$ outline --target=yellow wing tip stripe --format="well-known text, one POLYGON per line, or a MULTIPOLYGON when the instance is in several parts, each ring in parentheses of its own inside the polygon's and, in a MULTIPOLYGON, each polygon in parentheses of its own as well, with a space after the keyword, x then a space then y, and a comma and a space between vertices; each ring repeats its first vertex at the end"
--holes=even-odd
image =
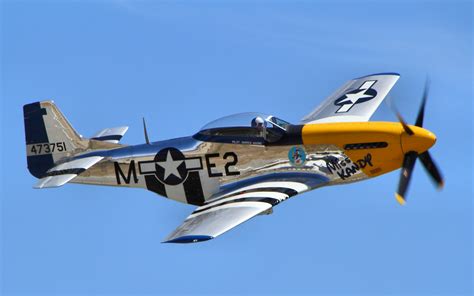
POLYGON ((402 196, 396 193, 395 194, 396 199, 400 205, 404 205, 406 201, 405 200, 402 196))

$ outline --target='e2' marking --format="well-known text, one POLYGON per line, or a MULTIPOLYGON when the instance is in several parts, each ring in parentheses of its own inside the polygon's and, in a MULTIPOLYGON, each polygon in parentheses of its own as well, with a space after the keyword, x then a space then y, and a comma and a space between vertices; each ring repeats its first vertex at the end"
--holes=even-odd
MULTIPOLYGON (((224 173, 212 170, 216 168, 216 164, 212 160, 216 158, 220 158, 220 153, 210 153, 204 155, 206 161, 208 176, 212 177, 233 176, 240 175, 240 172, 236 170, 234 166, 238 163, 238 155, 234 152, 226 152, 222 157, 222 159, 227 161, 224 166, 224 173)), ((124 184, 128 184, 132 183, 137 184, 139 180, 137 176, 137 172, 135 162, 133 159, 128 165, 128 170, 123 170, 121 164, 114 162, 114 168, 116 180, 118 185, 124 184)))
MULTIPOLYGON (((223 155, 223 159, 225 160, 229 159, 229 160, 224 166, 224 171, 226 176, 229 176, 240 175, 239 171, 232 170, 232 167, 236 165, 238 162, 238 158, 236 153, 232 152, 227 152, 223 155)), ((206 164, 209 178, 210 177, 222 177, 224 173, 220 172, 214 172, 213 170, 216 166, 216 164, 211 161, 212 158, 216 158, 220 157, 220 153, 211 153, 209 154, 205 154, 206 164)))

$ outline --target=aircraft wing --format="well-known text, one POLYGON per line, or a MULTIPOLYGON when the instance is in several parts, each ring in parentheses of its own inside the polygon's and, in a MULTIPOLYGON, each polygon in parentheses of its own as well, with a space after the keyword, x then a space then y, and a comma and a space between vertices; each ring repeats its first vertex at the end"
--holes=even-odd
POLYGON ((91 156, 73 160, 68 162, 63 163, 56 166, 47 171, 46 176, 38 180, 38 181, 34 188, 39 189, 45 188, 58 187, 63 185, 75 178, 76 176, 85 171, 104 158, 100 156, 91 156))
POLYGON ((396 73, 380 73, 353 79, 345 84, 330 96, 315 109, 302 119, 302 123, 316 123, 339 122, 361 122, 368 121, 391 89, 398 80, 400 75, 396 73))
POLYGON ((205 241, 216 237, 259 214, 270 214, 272 211, 272 207, 289 198, 310 188, 303 183, 292 181, 268 181, 249 185, 234 189, 210 201, 204 205, 198 208, 174 231, 166 238, 164 242, 171 243, 188 243, 205 241))

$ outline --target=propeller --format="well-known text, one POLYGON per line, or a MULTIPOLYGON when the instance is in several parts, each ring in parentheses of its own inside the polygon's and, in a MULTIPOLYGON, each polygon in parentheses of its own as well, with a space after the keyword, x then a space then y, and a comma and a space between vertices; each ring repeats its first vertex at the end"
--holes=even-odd
MULTIPOLYGON (((440 190, 444 184, 443 178, 439 170, 428 151, 425 151, 419 154, 417 151, 408 151, 404 156, 401 174, 397 191, 395 195, 397 201, 403 205, 406 201, 406 195, 416 161, 419 158, 423 166, 431 178, 440 190)), ((422 128, 423 126, 424 116, 429 87, 429 82, 427 79, 425 86, 419 111, 416 119, 415 126, 422 128)), ((409 136, 409 137, 416 136, 416 132, 411 128, 409 126, 398 111, 393 107, 394 110, 404 130, 409 136)))

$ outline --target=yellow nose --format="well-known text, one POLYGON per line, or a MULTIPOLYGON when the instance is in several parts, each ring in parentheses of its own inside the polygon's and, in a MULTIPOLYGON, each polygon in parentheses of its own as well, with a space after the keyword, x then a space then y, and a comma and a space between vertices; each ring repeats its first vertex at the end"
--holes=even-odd
POLYGON ((426 151, 435 144, 436 140, 436 136, 430 131, 420 127, 414 126, 409 126, 415 134, 409 135, 405 132, 402 133, 401 138, 401 144, 403 152, 406 153, 412 151, 414 151, 420 154, 426 151))

